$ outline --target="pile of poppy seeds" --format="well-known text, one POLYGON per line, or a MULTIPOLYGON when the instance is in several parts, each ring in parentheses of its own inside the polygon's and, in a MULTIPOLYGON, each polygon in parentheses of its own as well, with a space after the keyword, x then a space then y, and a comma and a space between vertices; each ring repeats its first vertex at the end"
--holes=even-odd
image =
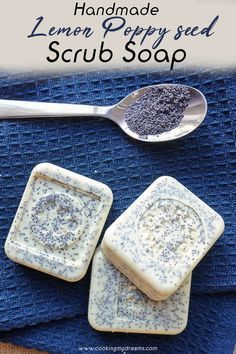
POLYGON ((165 85, 158 87, 151 87, 146 90, 145 93, 132 104, 128 108, 125 113, 125 120, 129 128, 135 133, 139 135, 157 135, 172 130, 178 126, 184 115, 184 110, 187 108, 190 97, 190 93, 187 87, 179 85, 165 85))

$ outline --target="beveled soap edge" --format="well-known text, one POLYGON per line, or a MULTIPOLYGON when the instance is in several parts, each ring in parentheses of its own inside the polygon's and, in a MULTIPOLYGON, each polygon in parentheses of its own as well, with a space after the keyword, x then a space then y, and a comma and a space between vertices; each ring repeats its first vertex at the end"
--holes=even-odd
MULTIPOLYGON (((167 299, 171 294, 163 292, 160 292, 159 288, 158 286, 154 294, 153 288, 156 286, 145 286, 144 288, 142 281, 143 276, 140 277, 140 273, 138 274, 136 273, 134 268, 130 266, 129 270, 127 264, 128 263, 121 265, 115 253, 110 250, 105 243, 101 244, 102 251, 105 257, 122 273, 132 282, 143 292, 151 299, 155 301, 161 301, 167 299)), ((177 286, 176 289, 178 288, 177 286)))
MULTIPOLYGON (((36 165, 31 172, 17 209, 9 231, 4 245, 4 249, 5 253, 10 260, 17 263, 42 272, 63 280, 70 282, 77 282, 85 276, 93 255, 95 249, 108 215, 113 201, 113 194, 110 188, 105 184, 81 175, 53 164, 44 162, 36 165), (64 277, 59 275, 44 268, 42 268, 32 265, 32 263, 25 262, 21 259, 17 257, 12 256, 11 249, 15 247, 13 238, 18 226, 20 221, 15 217, 19 214, 24 212, 19 210, 24 208, 23 204, 27 202, 30 196, 30 184, 32 183, 33 179, 40 175, 44 178, 53 178, 49 174, 44 175, 45 171, 49 168, 56 173, 58 168, 63 174, 63 172, 70 176, 70 178, 75 179, 81 179, 84 184, 89 183, 94 184, 97 190, 97 194, 100 199, 101 208, 103 209, 104 217, 100 220, 100 224, 98 227, 96 241, 92 250, 90 259, 83 271, 78 274, 77 273, 69 277, 64 277), (102 193, 99 193, 99 189, 102 189, 105 194, 105 198, 102 193)), ((80 260, 77 260, 79 266, 82 265, 80 260)))

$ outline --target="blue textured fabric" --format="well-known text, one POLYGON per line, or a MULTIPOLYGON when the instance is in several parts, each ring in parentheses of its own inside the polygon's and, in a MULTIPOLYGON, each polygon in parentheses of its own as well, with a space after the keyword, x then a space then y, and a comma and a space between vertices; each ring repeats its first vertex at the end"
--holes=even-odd
POLYGON ((236 73, 203 71, 199 72, 165 72, 160 73, 131 72, 133 73, 116 72, 97 73, 44 77, 32 77, 0 75, 0 98, 11 99, 81 103, 101 105, 110 105, 117 102, 134 89, 142 86, 164 82, 173 82, 191 85, 201 90, 207 97, 209 108, 206 119, 196 131, 181 140, 160 144, 139 143, 129 138, 113 123, 105 119, 87 118, 82 119, 4 120, 0 121, 0 179, 1 183, 0 206, 0 331, 62 318, 86 314, 89 284, 89 272, 82 281, 75 284, 67 283, 14 263, 5 257, 3 245, 31 170, 37 163, 47 161, 61 166, 108 184, 114 192, 114 202, 106 226, 112 222, 160 175, 172 175, 222 215, 226 224, 225 233, 194 271, 192 286, 192 292, 197 294, 227 291, 234 291, 236 286, 235 213, 236 157, 235 147, 236 73))
MULTIPOLYGON (((169 336, 113 333, 98 332, 94 330, 89 326, 86 314, 75 318, 62 320, 16 330, 0 334, 0 340, 22 345, 31 348, 36 348, 58 354, 99 353, 113 353, 112 349, 105 351, 101 347, 122 347, 126 354, 131 353, 144 353, 144 351, 128 349, 128 347, 157 347, 156 351, 150 351, 151 353, 170 354, 233 354, 233 349, 236 342, 236 299, 235 294, 227 294, 223 295, 193 295, 190 304, 190 311, 188 324, 186 330, 177 336, 169 336)), ((122 351, 117 350, 118 353, 122 353, 122 351)))

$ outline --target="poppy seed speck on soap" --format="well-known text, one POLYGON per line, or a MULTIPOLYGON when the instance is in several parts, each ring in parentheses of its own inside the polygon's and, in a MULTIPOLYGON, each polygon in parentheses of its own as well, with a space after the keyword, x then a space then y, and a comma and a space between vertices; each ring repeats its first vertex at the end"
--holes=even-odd
POLYGON ((184 110, 187 108, 190 97, 190 93, 188 88, 180 85, 165 85, 161 87, 151 87, 125 111, 125 120, 129 128, 135 133, 141 136, 144 135, 158 135, 171 130, 178 126, 184 115, 184 110))

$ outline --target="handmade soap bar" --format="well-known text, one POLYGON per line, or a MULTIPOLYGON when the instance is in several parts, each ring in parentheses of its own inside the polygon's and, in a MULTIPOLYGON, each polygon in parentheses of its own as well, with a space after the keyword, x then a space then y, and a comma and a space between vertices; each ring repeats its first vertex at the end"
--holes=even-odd
POLYGON ((224 229, 223 219, 213 210, 182 185, 173 178, 164 176, 159 178, 106 230, 102 245, 103 252, 108 259, 138 287, 152 299, 159 300, 168 298, 181 284, 222 233, 224 229))
POLYGON ((187 323, 191 278, 191 274, 173 295, 167 299, 162 301, 154 301, 150 299, 133 284, 106 259, 99 248, 94 255, 91 280, 89 303, 88 318, 91 326, 98 330, 104 331, 121 332, 149 333, 162 334, 176 334, 182 332, 185 328, 187 323))
POLYGON ((38 165, 33 169, 15 217, 5 244, 5 251, 8 257, 14 261, 68 281, 77 281, 85 275, 87 269, 106 219, 112 202, 112 192, 106 185, 48 163, 43 163, 38 165))

